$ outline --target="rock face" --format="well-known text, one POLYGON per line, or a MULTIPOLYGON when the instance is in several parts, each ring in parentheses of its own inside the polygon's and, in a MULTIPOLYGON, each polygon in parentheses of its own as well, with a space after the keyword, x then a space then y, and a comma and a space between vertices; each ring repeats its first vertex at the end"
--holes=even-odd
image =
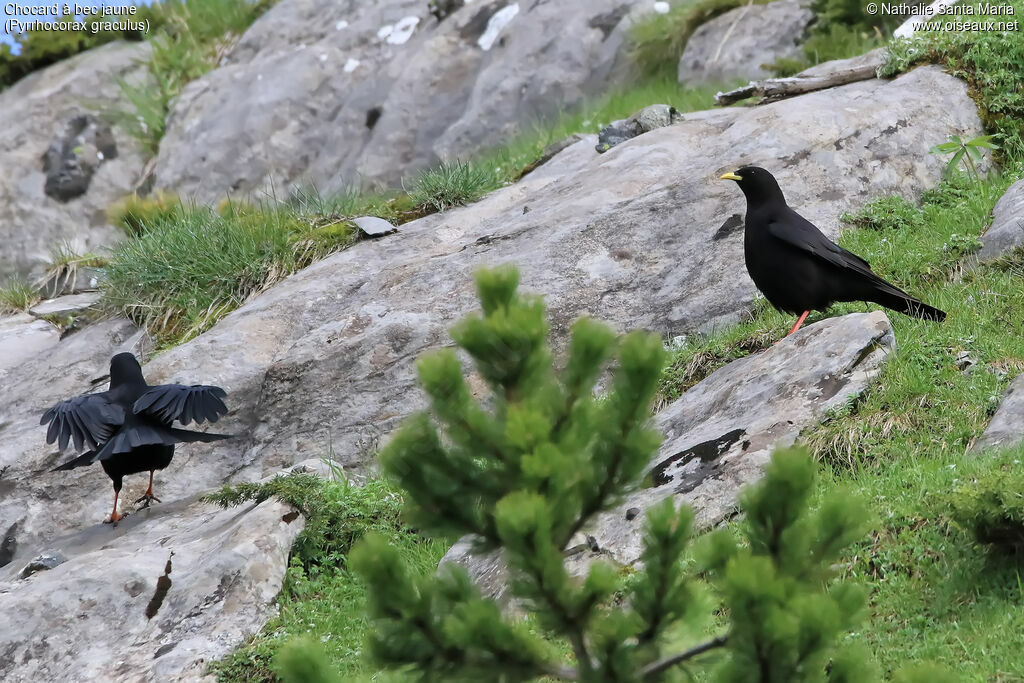
POLYGON ((800 45, 806 30, 814 19, 814 15, 802 0, 778 0, 764 5, 746 5, 729 11, 701 25, 693 34, 686 45, 678 66, 678 81, 684 84, 727 81, 739 79, 752 80, 765 78, 773 74, 761 66, 783 58, 796 58, 802 56, 800 45))
POLYGON ((999 200, 993 210, 993 223, 982 237, 983 247, 978 255, 981 260, 995 258, 1008 252, 1015 247, 1024 246, 1024 179, 1013 184, 999 200))
POLYGON ((230 192, 243 194, 308 182, 328 191, 357 183, 395 182, 421 168, 500 144, 520 126, 574 105, 585 96, 605 92, 618 67, 628 17, 652 10, 650 0, 561 0, 557 2, 490 0, 444 4, 440 23, 424 0, 282 0, 246 32, 225 65, 190 84, 173 106, 156 167, 157 185, 210 202, 230 192))
POLYGON ((145 67, 140 63, 149 56, 148 44, 113 43, 78 55, 28 76, 0 93, 0 169, 0 244, 0 283, 12 274, 35 277, 41 273, 53 247, 67 241, 79 251, 94 250, 113 241, 120 233, 106 222, 106 207, 130 191, 144 163, 136 142, 118 129, 111 129, 95 114, 127 106, 115 81, 118 77, 137 83, 144 77, 145 67))
POLYGON ((289 507, 271 499, 257 506, 219 510, 212 505, 186 500, 137 512, 113 528, 99 524, 51 541, 23 580, 13 575, 26 572, 19 565, 0 572, 0 679, 14 683, 48 680, 105 681, 202 681, 207 663, 230 652, 263 626, 281 586, 292 542, 304 525, 303 518, 289 507))
MULTIPOLYGON (((597 551, 586 550, 570 555, 569 563, 581 570, 599 556, 621 565, 631 565, 640 558, 645 511, 670 496, 695 508, 697 528, 708 528, 732 515, 740 488, 759 479, 774 447, 791 445, 803 429, 816 423, 828 412, 860 394, 877 375, 896 343, 886 315, 878 312, 858 313, 813 324, 765 351, 730 363, 703 380, 658 414, 654 423, 666 438, 647 470, 653 484, 630 495, 619 507, 597 517, 583 531, 597 551)), ((444 561, 462 564, 485 593, 504 598, 508 583, 503 564, 493 555, 478 557, 469 554, 466 539, 450 549, 444 561)))
POLYGON ((972 445, 971 451, 976 453, 997 448, 1008 448, 1024 442, 1024 373, 1015 379, 1005 393, 998 409, 985 431, 972 445))
MULTIPOLYGON (((363 468, 378 443, 423 401, 415 378, 415 361, 423 351, 450 343, 448 327, 478 306, 471 275, 477 267, 510 262, 520 264, 524 290, 545 294, 556 339, 562 338, 573 320, 586 313, 622 329, 645 328, 671 336, 732 323, 752 303, 755 291, 742 266, 742 194, 716 176, 745 163, 764 165, 778 177, 790 203, 834 238, 840 214, 880 194, 897 192, 910 196, 938 182, 943 163, 933 155, 906 155, 905 149, 924 148, 947 133, 976 136, 982 127, 963 83, 934 68, 919 68, 890 83, 873 80, 755 108, 734 108, 685 115, 682 122, 646 133, 599 155, 592 135, 570 146, 515 185, 501 189, 473 205, 403 225, 397 233, 359 243, 291 277, 243 306, 199 338, 158 356, 143 369, 150 383, 201 380, 227 389, 229 412, 217 430, 242 435, 230 441, 184 447, 158 479, 164 500, 176 500, 232 480, 255 480, 301 459, 330 455, 348 468, 363 468)), ((83 380, 106 372, 110 347, 93 357, 88 373, 43 394, 0 429, 0 466, 10 465, 0 480, 11 491, 0 497, 0 533, 16 522, 18 548, 47 537, 49 529, 87 526, 107 514, 109 483, 102 472, 83 469, 43 475, 59 458, 44 442, 37 416, 55 400, 89 389, 83 380)), ((140 495, 145 476, 126 479, 126 498, 140 495)))

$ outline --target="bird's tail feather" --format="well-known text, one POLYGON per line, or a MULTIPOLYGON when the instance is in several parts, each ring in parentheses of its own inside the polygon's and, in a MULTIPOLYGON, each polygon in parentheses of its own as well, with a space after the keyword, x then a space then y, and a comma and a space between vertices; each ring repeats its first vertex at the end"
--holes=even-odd
POLYGON ((894 287, 877 288, 869 300, 896 311, 911 316, 930 321, 941 322, 946 318, 946 313, 936 308, 922 302, 894 287))
POLYGON ((52 472, 64 470, 68 470, 83 466, 87 466, 93 462, 93 458, 96 454, 96 451, 91 450, 50 470, 52 472))

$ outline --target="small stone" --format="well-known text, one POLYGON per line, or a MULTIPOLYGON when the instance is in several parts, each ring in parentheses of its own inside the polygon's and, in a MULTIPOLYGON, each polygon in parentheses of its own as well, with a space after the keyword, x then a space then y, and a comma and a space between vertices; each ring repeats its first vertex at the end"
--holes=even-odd
POLYGON ((640 509, 636 507, 630 507, 626 512, 625 516, 627 521, 631 521, 637 517, 640 513, 640 509))
POLYGON ((971 357, 968 351, 965 350, 958 353, 954 364, 962 371, 966 371, 972 366, 976 365, 976 360, 971 357))
POLYGON ((370 216, 365 216, 351 220, 366 236, 375 237, 385 235, 396 231, 398 229, 389 222, 381 218, 370 216))
POLYGON ((60 551, 54 550, 47 550, 38 555, 25 566, 19 574, 19 578, 26 578, 39 571, 52 569, 67 561, 67 559, 60 551))

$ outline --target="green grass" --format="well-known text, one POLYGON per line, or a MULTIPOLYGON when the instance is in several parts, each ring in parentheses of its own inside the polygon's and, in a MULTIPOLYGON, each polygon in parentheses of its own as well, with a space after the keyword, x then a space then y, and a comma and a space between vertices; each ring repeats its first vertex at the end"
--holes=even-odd
MULTIPOLYGON (((966 481, 1000 479, 1000 470, 1024 456, 1021 452, 999 459, 963 455, 970 444, 986 427, 1008 383, 1024 368, 1024 292, 1019 279, 1024 267, 1024 251, 967 270, 962 263, 976 249, 994 203, 1013 179, 1023 175, 1018 171, 977 184, 960 175, 924 195, 920 208, 896 197, 882 198, 845 220, 854 228, 843 233, 839 243, 869 260, 878 273, 950 314, 942 325, 890 313, 898 348, 867 393, 800 437, 821 460, 826 477, 818 498, 825 500, 838 488, 852 490, 868 502, 879 521, 873 534, 847 560, 847 573, 866 583, 872 594, 870 618, 852 638, 869 646, 887 674, 908 662, 933 660, 947 667, 962 681, 1024 681, 1024 653, 1010 634, 1024 632, 1019 565, 999 558, 981 546, 953 520, 981 514, 975 509, 957 509, 949 492, 966 481), (967 373, 956 367, 956 357, 965 350, 976 363, 967 373)), ((761 303, 746 322, 708 338, 694 338, 677 352, 663 379, 662 394, 669 400, 727 361, 757 351, 783 335, 793 320, 761 303)), ((837 305, 809 321, 875 307, 857 303, 837 305)))
POLYGON ((448 547, 446 542, 423 538, 405 526, 401 520, 402 498, 398 492, 381 479, 371 479, 362 486, 351 486, 342 481, 326 481, 313 475, 302 474, 279 478, 268 484, 245 484, 226 488, 208 498, 225 506, 276 496, 300 509, 306 517, 306 526, 294 545, 283 592, 278 599, 280 611, 255 638, 231 655, 211 666, 219 681, 276 681, 274 660, 277 653, 292 637, 303 636, 318 641, 339 670, 344 680, 368 680, 373 672, 363 659, 362 648, 369 627, 364 610, 366 596, 365 587, 349 570, 346 557, 354 542, 370 531, 383 535, 409 559, 417 571, 432 572, 448 547))
POLYGON ((42 298, 36 289, 23 279, 19 278, 12 278, 7 284, 0 288, 0 313, 7 314, 13 314, 23 312, 27 312, 29 308, 39 302, 42 298))
POLYGON ((306 213, 288 202, 261 206, 226 204, 218 212, 206 207, 178 205, 172 212, 155 212, 142 233, 113 247, 102 288, 104 308, 130 318, 154 334, 161 348, 184 342, 210 328, 221 317, 290 274, 335 251, 347 247, 357 239, 357 231, 344 215, 306 213))
POLYGON ((492 169, 484 168, 456 160, 450 163, 446 162, 435 168, 427 170, 419 174, 409 194, 414 205, 440 212, 476 201, 490 190, 494 189, 495 174, 492 169))

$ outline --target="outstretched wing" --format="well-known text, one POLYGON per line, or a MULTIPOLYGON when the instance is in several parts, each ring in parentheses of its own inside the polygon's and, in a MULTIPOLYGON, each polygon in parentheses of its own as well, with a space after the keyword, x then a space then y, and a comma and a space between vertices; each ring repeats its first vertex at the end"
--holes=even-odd
POLYGON ((151 415, 167 425, 176 420, 187 426, 192 421, 199 423, 204 421, 215 422, 229 411, 222 400, 226 396, 226 392, 218 386, 196 385, 188 386, 176 384, 152 386, 133 404, 133 413, 151 415))
POLYGON ((81 450, 84 445, 94 450, 109 440, 118 428, 124 423, 125 412, 122 407, 107 400, 105 393, 80 396, 59 402, 43 414, 39 424, 49 424, 46 441, 49 445, 58 440, 59 449, 64 450, 68 445, 69 441, 73 442, 76 450, 81 450))

